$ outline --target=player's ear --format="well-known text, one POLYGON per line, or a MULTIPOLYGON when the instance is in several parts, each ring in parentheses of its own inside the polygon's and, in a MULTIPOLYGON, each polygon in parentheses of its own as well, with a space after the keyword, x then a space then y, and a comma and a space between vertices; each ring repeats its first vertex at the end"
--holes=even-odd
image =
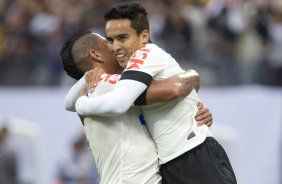
POLYGON ((146 44, 149 43, 150 34, 148 30, 146 29, 144 30, 143 30, 141 34, 142 44, 146 44))
POLYGON ((97 51, 92 49, 92 50, 89 51, 89 54, 92 60, 94 60, 98 62, 102 62, 101 53, 97 51))

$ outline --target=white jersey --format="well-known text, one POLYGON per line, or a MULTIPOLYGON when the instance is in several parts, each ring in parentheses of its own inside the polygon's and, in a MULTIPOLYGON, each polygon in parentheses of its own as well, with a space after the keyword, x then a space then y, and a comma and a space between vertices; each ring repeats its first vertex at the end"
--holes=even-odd
MULTIPOLYGON (((97 169, 101 179, 100 183, 103 184, 157 184, 161 182, 161 177, 159 174, 158 159, 155 145, 147 130, 146 126, 142 125, 140 122, 139 117, 141 113, 139 107, 132 107, 125 113, 121 115, 112 117, 90 116, 85 117, 84 121, 85 125, 85 132, 93 155, 95 160, 97 169)), ((114 85, 120 76, 118 75, 103 75, 99 83, 91 97, 96 97, 113 90, 114 85)), ((66 98, 65 105, 68 110, 73 110, 75 101, 79 92, 83 85, 84 79, 79 81, 80 84, 73 87, 70 91, 66 98)))
MULTIPOLYGON (((199 100, 198 95, 194 89, 189 95, 182 99, 175 100, 170 102, 165 102, 141 107, 149 130, 154 141, 157 146, 158 155, 160 160, 160 165, 167 162, 195 147, 203 142, 207 136, 212 136, 209 128, 205 125, 198 127, 194 118, 198 109, 197 108, 197 104, 199 100)), ((133 54, 124 72, 121 80, 130 79, 142 82, 148 73, 153 79, 164 79, 184 72, 176 61, 166 52, 154 44, 147 44, 147 45, 133 54)))
MULTIPOLYGON (((142 92, 146 90, 152 79, 164 79, 184 72, 176 61, 166 52, 154 44, 147 44, 146 46, 138 50, 132 55, 124 72, 120 80, 116 85, 115 89, 109 93, 95 98, 80 97, 76 103, 76 109, 79 114, 84 115, 91 115, 95 114, 101 116, 114 116, 127 111, 142 92)), ((142 111, 145 117, 146 122, 151 135, 157 147, 158 155, 161 164, 165 163, 173 159, 199 145, 205 140, 207 136, 212 136, 212 134, 207 126, 205 125, 198 127, 194 118, 197 111, 197 104, 199 100, 198 95, 194 89, 189 95, 184 98, 169 102, 165 102, 142 107, 142 111)))

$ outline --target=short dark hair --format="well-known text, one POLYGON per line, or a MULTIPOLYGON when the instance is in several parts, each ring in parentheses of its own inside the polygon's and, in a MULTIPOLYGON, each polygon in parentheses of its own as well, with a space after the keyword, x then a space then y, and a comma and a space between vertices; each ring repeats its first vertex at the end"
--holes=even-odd
POLYGON ((144 31, 146 28, 149 32, 149 22, 147 17, 147 13, 144 7, 143 7, 139 4, 135 2, 122 2, 124 3, 120 3, 113 6, 109 9, 106 12, 104 16, 105 20, 107 21, 115 19, 129 19, 131 22, 131 27, 135 30, 136 30, 138 36, 142 31, 144 31))
POLYGON ((72 48, 74 44, 77 40, 85 35, 92 33, 90 31, 86 31, 84 32, 76 33, 69 37, 64 43, 60 51, 60 55, 62 59, 63 63, 63 67, 66 73, 71 77, 77 80, 78 80, 83 77, 84 73, 78 68, 72 56, 72 48))

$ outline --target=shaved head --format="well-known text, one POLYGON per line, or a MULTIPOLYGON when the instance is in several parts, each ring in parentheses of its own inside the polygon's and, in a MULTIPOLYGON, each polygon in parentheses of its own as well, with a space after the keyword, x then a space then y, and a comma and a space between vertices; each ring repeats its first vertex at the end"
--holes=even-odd
POLYGON ((60 54, 62 58, 64 69, 68 75, 75 79, 79 80, 84 74, 86 72, 95 67, 102 68, 106 72, 110 74, 121 73, 122 69, 116 61, 115 57, 112 52, 108 47, 106 39, 100 35, 96 33, 89 32, 85 32, 85 33, 77 35, 71 37, 64 43, 62 48, 60 54))
POLYGON ((78 68, 83 71, 83 73, 91 69, 92 65, 91 59, 89 54, 91 50, 98 50, 102 49, 100 47, 99 40, 104 37, 99 36, 101 35, 91 33, 83 36, 76 41, 73 45, 71 52, 73 59, 75 62, 78 68))

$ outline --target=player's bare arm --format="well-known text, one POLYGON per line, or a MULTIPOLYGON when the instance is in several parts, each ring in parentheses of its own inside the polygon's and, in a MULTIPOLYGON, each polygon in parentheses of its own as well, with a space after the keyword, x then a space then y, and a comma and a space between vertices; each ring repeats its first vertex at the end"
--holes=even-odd
MULTIPOLYGON (((184 75, 172 77, 164 80, 155 81, 154 79, 148 90, 147 95, 147 103, 150 104, 162 101, 167 101, 175 99, 186 95, 190 93, 193 88, 199 88, 199 74, 192 70, 188 70, 184 75)), ((198 107, 198 111, 195 117, 197 121, 199 126, 205 124, 210 127, 213 123, 212 119, 212 115, 208 108, 203 105, 203 104, 199 102, 198 107)), ((96 69, 88 71, 85 75, 85 80, 87 84, 86 86, 88 90, 93 92, 95 88, 99 81, 100 77, 104 72, 103 70, 96 69)), ((86 91, 82 90, 79 96, 86 96, 86 91)))
POLYGON ((152 104, 157 102, 168 101, 174 100, 180 97, 183 97, 187 95, 194 89, 199 90, 200 82, 200 77, 198 73, 194 70, 188 70, 183 74, 171 77, 167 79, 161 80, 153 80, 147 91, 146 100, 147 104, 152 104))

